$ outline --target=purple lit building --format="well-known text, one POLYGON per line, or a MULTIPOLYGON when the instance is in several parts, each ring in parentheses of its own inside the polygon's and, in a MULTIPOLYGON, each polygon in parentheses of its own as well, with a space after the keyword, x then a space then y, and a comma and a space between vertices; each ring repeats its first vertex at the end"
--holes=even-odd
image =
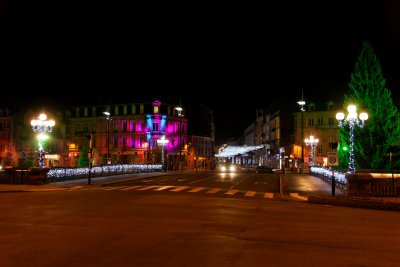
POLYGON ((160 163, 162 150, 156 141, 164 135, 169 142, 164 148, 166 161, 169 169, 178 168, 179 162, 186 162, 185 158, 187 155, 187 120, 185 116, 184 110, 177 110, 176 106, 162 103, 157 100, 151 103, 133 103, 109 105, 84 106, 74 107, 71 112, 68 122, 69 143, 74 145, 75 149, 74 153, 70 153, 71 161, 70 165, 76 164, 76 159, 84 146, 88 147, 88 143, 87 139, 88 133, 92 133, 92 137, 93 157, 95 165, 105 165, 108 152, 110 153, 111 164, 152 163, 160 163), (78 155, 76 152, 76 147, 78 147, 78 155))

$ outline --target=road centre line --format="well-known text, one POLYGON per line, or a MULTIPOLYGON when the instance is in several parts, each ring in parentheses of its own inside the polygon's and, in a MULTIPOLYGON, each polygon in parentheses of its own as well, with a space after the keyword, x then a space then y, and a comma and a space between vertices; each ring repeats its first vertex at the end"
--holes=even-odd
POLYGON ((214 175, 214 176, 207 177, 203 179, 197 180, 189 183, 187 184, 192 184, 206 180, 214 177, 218 177, 218 175, 214 175))
POLYGON ((252 176, 256 175, 254 174, 250 174, 250 175, 245 177, 230 187, 230 189, 234 188, 235 187, 239 184, 246 180, 252 176))

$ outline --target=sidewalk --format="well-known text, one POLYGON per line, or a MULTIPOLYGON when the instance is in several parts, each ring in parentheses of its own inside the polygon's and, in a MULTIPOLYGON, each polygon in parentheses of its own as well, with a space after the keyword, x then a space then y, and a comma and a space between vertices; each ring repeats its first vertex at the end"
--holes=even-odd
MULTIPOLYGON (((88 184, 88 179, 66 180, 68 181, 55 182, 42 185, 30 185, 8 184, 0 184, 0 193, 15 192, 56 191, 76 186, 98 186, 110 183, 147 177, 170 175, 173 173, 183 173, 181 172, 153 172, 149 173, 143 173, 135 174, 134 179, 131 174, 123 175, 91 178, 91 184, 88 184)), ((309 195, 304 197, 308 203, 352 207, 374 209, 394 211, 400 211, 400 198, 392 197, 350 197, 342 194, 342 195, 331 196, 323 195, 309 195)))

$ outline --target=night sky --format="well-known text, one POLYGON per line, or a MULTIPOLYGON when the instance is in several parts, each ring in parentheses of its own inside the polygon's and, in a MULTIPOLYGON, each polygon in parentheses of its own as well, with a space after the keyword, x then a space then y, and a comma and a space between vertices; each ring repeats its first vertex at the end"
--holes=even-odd
POLYGON ((66 106, 78 104, 105 103, 115 101, 132 102, 138 99, 167 99, 183 106, 201 102, 213 110, 216 124, 217 137, 236 137, 243 133, 245 127, 254 120, 257 108, 263 108, 277 99, 297 102, 303 89, 305 101, 344 93, 364 41, 369 41, 380 60, 384 76, 397 104, 400 84, 400 4, 396 1, 358 1, 352 4, 347 1, 325 1, 320 5, 309 3, 290 3, 254 5, 241 3, 220 5, 152 6, 63 6, 54 3, 37 5, 21 6, 10 0, 1 4, 2 57, 0 61, 2 68, 0 105, 15 108, 32 104, 40 106, 66 106))

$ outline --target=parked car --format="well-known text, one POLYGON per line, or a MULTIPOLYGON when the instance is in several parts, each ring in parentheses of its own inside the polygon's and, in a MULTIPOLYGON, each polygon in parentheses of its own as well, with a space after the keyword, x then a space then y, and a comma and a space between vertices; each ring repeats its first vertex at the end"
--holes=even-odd
POLYGON ((259 173, 259 172, 266 173, 273 173, 273 172, 272 168, 265 166, 257 166, 256 168, 256 172, 259 173))

